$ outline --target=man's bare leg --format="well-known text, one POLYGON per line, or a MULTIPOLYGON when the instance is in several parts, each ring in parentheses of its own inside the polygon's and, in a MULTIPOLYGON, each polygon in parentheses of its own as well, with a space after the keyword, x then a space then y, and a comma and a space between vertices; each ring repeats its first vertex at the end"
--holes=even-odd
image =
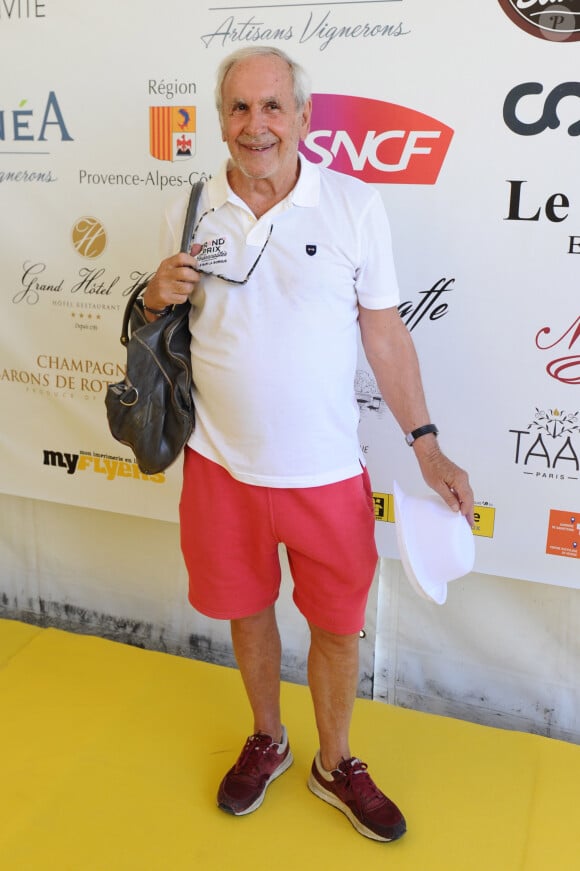
POLYGON ((244 815, 255 811, 262 803, 269 784, 286 771, 293 761, 289 743, 281 723, 280 712, 280 680, 281 644, 275 616, 275 609, 271 607, 253 616, 232 621, 231 626, 233 646, 254 718, 253 734, 248 738, 237 761, 222 779, 218 791, 218 806, 223 810, 236 815, 244 815))
POLYGON ((406 822, 398 807, 379 789, 369 775, 366 764, 351 756, 349 744, 349 731, 358 680, 358 655, 359 635, 336 636, 311 625, 312 637, 309 664, 309 677, 320 741, 320 756, 315 757, 308 784, 313 793, 344 813, 358 832, 369 838, 380 841, 392 841, 402 836, 406 829, 406 822))
POLYGON ((274 605, 255 615, 231 621, 232 642, 236 659, 254 717, 254 733, 262 732, 271 736, 274 742, 278 742, 282 735, 280 699, 281 642, 277 625, 274 605))
POLYGON ((333 634, 311 624, 311 644, 308 663, 308 676, 319 736, 321 761, 325 769, 329 771, 337 767, 342 758, 350 759, 349 732, 358 681, 359 659, 359 634, 343 635, 333 634))

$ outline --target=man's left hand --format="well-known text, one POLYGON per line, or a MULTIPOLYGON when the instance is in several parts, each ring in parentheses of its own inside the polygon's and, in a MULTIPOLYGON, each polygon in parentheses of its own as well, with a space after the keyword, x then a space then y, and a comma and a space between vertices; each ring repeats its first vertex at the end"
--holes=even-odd
POLYGON ((426 436, 415 443, 414 447, 422 474, 427 484, 438 493, 451 509, 462 513, 472 528, 474 524, 474 497, 467 473, 448 458, 440 449, 434 437, 426 436))

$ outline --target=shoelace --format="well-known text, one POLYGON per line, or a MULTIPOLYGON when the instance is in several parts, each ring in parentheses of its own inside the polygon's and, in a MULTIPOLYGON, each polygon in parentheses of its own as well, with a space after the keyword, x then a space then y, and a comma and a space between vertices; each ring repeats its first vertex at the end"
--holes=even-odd
POLYGON ((356 758, 342 761, 337 769, 345 776, 345 782, 348 788, 352 790, 356 797, 367 810, 371 811, 379 807, 385 802, 386 798, 376 785, 370 776, 367 772, 368 767, 367 764, 356 758))
POLYGON ((274 746, 269 735, 259 733, 249 737, 236 764, 235 769, 237 775, 241 773, 247 777, 251 778, 257 775, 262 775, 263 771, 260 767, 261 757, 267 754, 270 749, 274 746))

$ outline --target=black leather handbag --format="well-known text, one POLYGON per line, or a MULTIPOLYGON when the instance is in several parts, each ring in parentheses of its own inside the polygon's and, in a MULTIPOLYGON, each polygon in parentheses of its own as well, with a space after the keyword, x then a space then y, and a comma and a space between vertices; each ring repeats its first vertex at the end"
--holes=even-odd
MULTIPOLYGON (((147 285, 146 280, 132 292, 124 313, 121 340, 127 351, 126 377, 123 381, 108 386, 105 401, 109 429, 115 439, 131 448, 141 471, 151 475, 164 471, 178 458, 193 431, 195 416, 192 389, 189 318, 190 301, 175 306, 167 315, 150 322, 146 319, 140 297, 147 285)), ((197 207, 203 184, 199 182, 192 187, 180 250, 188 252, 190 248, 197 207)))

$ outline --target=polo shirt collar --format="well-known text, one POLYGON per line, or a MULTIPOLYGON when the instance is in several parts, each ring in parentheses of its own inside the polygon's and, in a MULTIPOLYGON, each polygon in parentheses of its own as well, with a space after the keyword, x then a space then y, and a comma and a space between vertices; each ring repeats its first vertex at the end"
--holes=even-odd
POLYGON ((211 177, 208 182, 207 187, 210 208, 217 209, 224 205, 233 193, 230 188, 227 179, 227 172, 228 160, 226 159, 220 168, 217 174, 211 177))
POLYGON ((320 193, 320 171, 318 166, 308 161, 303 155, 299 153, 300 167, 301 165, 300 174, 297 183, 291 193, 292 202, 297 206, 308 207, 318 206, 320 193))
MULTIPOLYGON (((320 192, 320 172, 318 166, 308 161, 299 152, 300 170, 299 179, 287 198, 296 206, 305 207, 313 207, 318 204, 320 192)), ((227 178, 228 159, 222 165, 217 173, 208 182, 207 188, 210 207, 217 210, 229 200, 233 202, 241 202, 237 196, 230 187, 227 178)))

